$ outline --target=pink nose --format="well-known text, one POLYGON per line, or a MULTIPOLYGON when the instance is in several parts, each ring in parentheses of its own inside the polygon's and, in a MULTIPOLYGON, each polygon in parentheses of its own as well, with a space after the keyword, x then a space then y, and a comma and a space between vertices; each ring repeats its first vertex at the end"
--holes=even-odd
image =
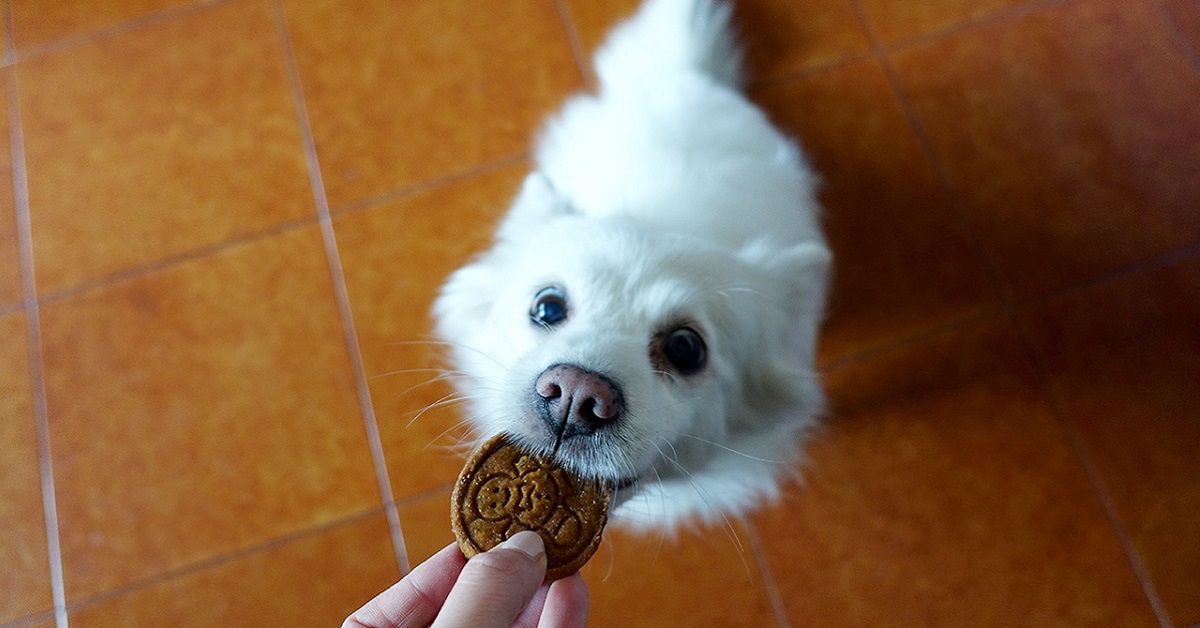
POLYGON ((546 369, 536 380, 535 389, 542 419, 547 422, 553 432, 564 437, 591 433, 619 419, 624 410, 623 395, 619 387, 610 379, 598 373, 570 364, 559 364, 546 369))

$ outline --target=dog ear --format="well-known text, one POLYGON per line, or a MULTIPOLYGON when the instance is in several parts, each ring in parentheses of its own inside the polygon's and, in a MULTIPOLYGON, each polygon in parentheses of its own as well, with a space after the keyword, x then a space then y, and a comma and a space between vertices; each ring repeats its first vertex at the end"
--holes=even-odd
POLYGON ((569 209, 546 176, 535 170, 526 177, 509 210, 498 226, 493 247, 474 261, 452 273, 443 286, 433 308, 437 335, 446 340, 459 343, 467 342, 481 326, 498 295, 497 287, 504 284, 514 243, 534 225, 543 223, 554 216, 569 213, 569 209))
POLYGON ((574 213, 567 201, 555 188, 550 179, 540 172, 534 171, 527 176, 508 213, 498 227, 497 238, 501 240, 514 240, 533 226, 544 222, 554 217, 574 213))
POLYGON ((503 255, 494 248, 479 258, 452 273, 445 282, 432 308, 436 334, 442 339, 457 345, 473 346, 475 334, 486 326, 485 322, 498 294, 498 286, 502 285, 504 272, 503 255))
POLYGON ((770 338, 791 355, 798 356, 801 364, 810 364, 815 357, 816 337, 826 301, 832 254, 822 241, 810 241, 788 247, 780 247, 763 239, 747 245, 738 254, 744 262, 761 271, 764 284, 757 288, 779 304, 788 320, 781 328, 784 338, 770 338))
POLYGON ((817 333, 824 310, 828 279, 832 256, 823 242, 807 242, 787 248, 761 240, 744 247, 738 257, 754 270, 753 290, 771 304, 755 314, 759 337, 747 344, 758 348, 746 356, 742 390, 747 407, 756 409, 752 416, 771 422, 781 412, 794 416, 809 416, 819 412, 823 405, 823 398, 813 367, 817 333))

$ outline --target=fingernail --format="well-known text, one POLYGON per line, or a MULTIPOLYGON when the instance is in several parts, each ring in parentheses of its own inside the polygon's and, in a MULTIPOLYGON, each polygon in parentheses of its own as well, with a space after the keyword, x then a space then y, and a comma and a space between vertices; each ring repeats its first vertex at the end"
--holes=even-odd
POLYGON ((518 533, 496 546, 497 548, 514 549, 519 551, 525 554, 535 561, 545 561, 544 543, 538 534, 534 532, 526 530, 518 533))

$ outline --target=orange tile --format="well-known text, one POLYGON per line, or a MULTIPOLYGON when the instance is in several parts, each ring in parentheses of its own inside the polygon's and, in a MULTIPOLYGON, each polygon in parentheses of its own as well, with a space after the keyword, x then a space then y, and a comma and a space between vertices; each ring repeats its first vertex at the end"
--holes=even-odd
POLYGON ((593 2, 586 0, 564 0, 571 23, 587 56, 585 60, 590 73, 591 57, 600 45, 602 45, 612 28, 622 21, 632 16, 641 4, 643 0, 611 0, 607 2, 593 2))
POLYGON ((420 496, 400 503, 398 508, 401 528, 403 533, 407 557, 411 568, 423 562, 451 543, 455 542, 455 536, 451 528, 450 517, 451 486, 432 490, 420 496))
POLYGON ((953 28, 967 22, 982 19, 1006 9, 1032 4, 1031 0, 923 0, 919 2, 897 2, 893 0, 859 0, 860 5, 880 41, 887 45, 923 35, 953 28))
POLYGON ((924 154, 877 62, 865 61, 754 92, 753 96, 782 128, 800 140, 824 181, 821 199, 825 207, 825 224, 836 259, 828 320, 823 330, 821 360, 827 362, 998 306, 998 298, 948 196, 924 154))
POLYGON ((1200 192, 1200 117, 1194 114, 1200 98, 1200 77, 1181 52, 1158 7, 1154 3, 1098 1, 1063 3, 1019 19, 986 26, 894 54, 894 66, 986 250, 991 254, 1003 280, 1018 297, 1050 291, 1200 240, 1200 214, 1195 211, 1200 192))
MULTIPOLYGON (((858 54, 869 52, 870 45, 855 16, 848 0, 811 0, 800 4, 786 0, 755 0, 736 3, 735 26, 739 40, 747 51, 746 69, 749 82, 767 80, 791 73, 831 63, 858 54)), ((586 0, 568 0, 569 11, 590 62, 592 54, 604 41, 612 27, 625 18, 633 14, 640 2, 636 0, 621 0, 617 2, 594 2, 586 0)))
MULTIPOLYGON (((590 606, 588 625, 596 627, 617 626, 765 626, 774 624, 774 614, 742 526, 735 525, 730 529, 711 529, 687 531, 674 541, 659 534, 636 536, 611 526, 604 531, 604 540, 592 559, 581 572, 589 588, 590 606)), ((410 560, 415 566, 454 540, 449 521, 450 492, 448 488, 401 507, 400 516, 410 560)))
POLYGON ((735 18, 740 40, 745 45, 748 76, 753 80, 767 80, 791 73, 830 64, 854 56, 870 52, 870 44, 848 0, 809 0, 799 3, 789 0, 760 0, 736 4, 735 18))
POLYGON ((329 200, 335 208, 378 196, 406 186, 526 152, 543 117, 582 83, 560 16, 552 0, 493 3, 484 10, 473 0, 423 0, 406 3, 403 10, 384 0, 326 1, 286 0, 290 26, 329 200))
POLYGON ((8 74, 11 70, 6 69, 0 72, 0 310, 18 305, 22 299, 22 291, 19 261, 19 248, 15 204, 12 185, 12 169, 10 148, 8 139, 10 134, 8 111, 9 105, 7 83, 8 74))
POLYGON ((234 558, 92 602, 70 612, 71 626, 158 625, 208 627, 213 626, 264 625, 299 627, 336 626, 354 610, 399 579, 386 519, 379 514, 260 548, 234 558))
POLYGON ((601 546, 581 572, 590 591, 589 626, 775 626, 775 615, 745 533, 741 525, 733 524, 730 528, 688 529, 672 540, 657 534, 634 535, 613 527, 606 528, 601 546))
MULTIPOLYGON (((197 0, 90 0, 86 2, 15 2, 12 9, 14 36, 18 50, 22 52, 63 39, 121 25, 133 19, 142 17, 164 10, 199 4, 197 0)), ((211 4, 214 0, 202 2, 211 4)))
POLYGON ((201 249, 240 236, 257 233, 313 215, 306 165, 272 21, 266 2, 232 2, 182 18, 23 62, 18 67, 27 156, 35 262, 39 291, 44 294, 201 249))
POLYGON ((42 501, 34 408, 26 342, 26 320, 22 314, 0 317, 0 376, 0 455, 0 522, 0 583, 0 624, 48 609, 52 606, 49 566, 42 501))
POLYGON ((826 433, 812 448, 803 488, 793 488, 782 504, 758 516, 757 525, 791 622, 824 626, 918 625, 923 626, 1066 626, 1071 625, 1154 626, 1156 621, 1017 338, 1007 324, 995 321, 948 334, 833 371, 827 379, 834 409, 826 433))
POLYGON ((464 459, 453 449, 458 431, 451 428, 463 420, 463 406, 424 409, 451 394, 452 390, 444 381, 434 381, 449 364, 442 357, 446 350, 433 341, 430 309, 442 282, 455 269, 490 243, 492 228, 513 197, 528 166, 520 165, 337 218, 334 222, 348 290, 394 494, 399 499, 455 481, 464 459))
POLYGON ((1028 311, 1022 319, 1050 375, 1055 390, 1113 498, 1117 510, 1147 568, 1172 620, 1179 626, 1200 622, 1200 503, 1200 425, 1196 410, 1200 405, 1200 327, 1196 323, 1200 318, 1200 260, 1194 259, 1066 296, 1028 311))
POLYGON ((379 494, 318 228, 310 226, 47 305, 41 311, 48 396, 67 598, 72 602, 379 505, 379 494))

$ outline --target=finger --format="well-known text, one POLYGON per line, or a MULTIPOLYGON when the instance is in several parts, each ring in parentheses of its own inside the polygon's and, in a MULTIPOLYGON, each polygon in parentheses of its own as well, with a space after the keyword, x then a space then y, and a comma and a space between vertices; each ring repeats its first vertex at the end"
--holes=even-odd
POLYGON ((551 584, 542 584, 537 590, 530 601, 521 611, 513 624, 513 628, 538 628, 539 622, 549 589, 551 584))
POLYGON ((589 594, 585 583, 581 576, 577 573, 553 582, 548 591, 538 628, 582 628, 586 625, 586 621, 589 604, 589 594))
POLYGON ((414 569, 398 583, 381 593, 349 617, 343 624, 343 628, 425 628, 434 620, 467 562, 456 544, 451 544, 414 569))
POLYGON ((466 626, 485 628, 509 628, 519 613, 529 602, 545 578, 546 559, 541 539, 536 533, 525 531, 517 534, 491 550, 473 557, 463 569, 433 625, 437 628, 456 628, 466 626))

